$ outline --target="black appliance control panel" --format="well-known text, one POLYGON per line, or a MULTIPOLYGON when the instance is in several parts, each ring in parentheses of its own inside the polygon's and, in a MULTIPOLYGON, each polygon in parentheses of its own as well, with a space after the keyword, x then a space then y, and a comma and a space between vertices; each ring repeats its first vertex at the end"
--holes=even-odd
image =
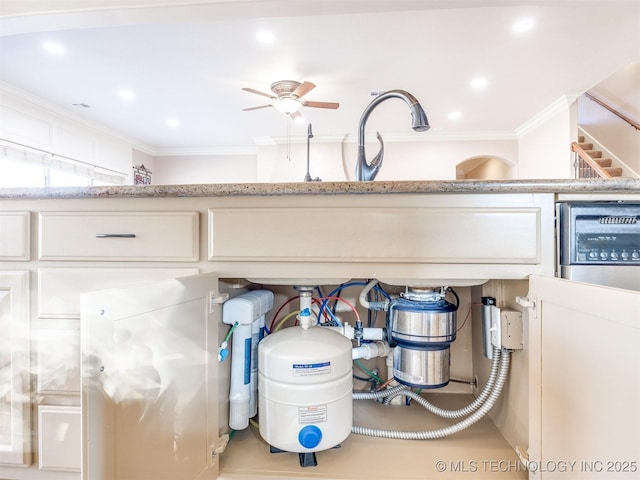
POLYGON ((595 202, 591 203, 570 202, 558 204, 560 265, 575 265, 598 264, 606 265, 629 264, 635 264, 640 265, 640 203, 612 202, 595 202))

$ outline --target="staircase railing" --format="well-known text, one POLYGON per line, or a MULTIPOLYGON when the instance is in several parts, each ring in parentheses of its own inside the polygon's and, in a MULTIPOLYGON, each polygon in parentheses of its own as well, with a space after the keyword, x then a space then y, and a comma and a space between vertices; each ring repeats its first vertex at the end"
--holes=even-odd
POLYGON ((574 170, 574 178, 612 178, 612 176, 605 170, 584 150, 580 147, 578 143, 574 142, 571 145, 571 149, 574 154, 574 160, 573 164, 574 170))
POLYGON ((640 130, 640 125, 633 120, 621 113, 616 110, 604 102, 588 92, 585 92, 584 95, 588 98, 601 106, 610 112, 623 120, 636 130, 640 130))

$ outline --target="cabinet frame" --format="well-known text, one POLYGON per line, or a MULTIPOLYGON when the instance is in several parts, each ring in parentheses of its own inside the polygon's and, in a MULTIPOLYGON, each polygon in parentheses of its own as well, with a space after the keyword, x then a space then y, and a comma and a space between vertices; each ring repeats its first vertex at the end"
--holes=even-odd
POLYGON ((10 326, 3 325, 3 331, 8 333, 8 339, 3 335, 3 341, 7 341, 10 347, 0 352, 0 358, 8 353, 9 364, 0 369, 0 378, 3 384, 7 376, 10 383, 9 396, 9 404, 10 429, 8 442, 4 444, 0 443, 0 465, 29 466, 32 462, 31 437, 31 405, 30 386, 29 299, 29 271, 0 271, 0 315, 4 317, 5 321, 0 321, 0 325, 7 322, 10 326))

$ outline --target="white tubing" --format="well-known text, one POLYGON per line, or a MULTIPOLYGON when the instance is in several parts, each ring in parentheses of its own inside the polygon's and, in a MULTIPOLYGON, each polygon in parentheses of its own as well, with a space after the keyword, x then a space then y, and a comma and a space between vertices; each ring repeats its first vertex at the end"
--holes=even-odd
POLYGON ((352 350, 352 360, 361 359, 369 359, 377 357, 388 356, 390 349, 387 343, 382 341, 378 341, 374 343, 366 343, 358 347, 354 347, 352 350))
MULTIPOLYGON (((394 439, 421 440, 441 438, 456 433, 469 427, 481 419, 493 406, 499 397, 506 380, 508 374, 510 357, 510 351, 504 350, 501 355, 499 371, 493 388, 486 401, 471 415, 465 419, 453 425, 434 430, 409 432, 410 431, 395 431, 356 426, 352 426, 352 433, 377 437, 394 439)), ((411 391, 405 391, 402 394, 410 397, 422 404, 423 398, 411 391)), ((395 389, 390 389, 387 393, 396 393, 395 389)))
POLYGON ((362 291, 359 297, 359 301, 361 305, 365 308, 369 309, 369 303, 366 298, 368 293, 372 289, 378 284, 378 280, 374 279, 369 282, 362 291))
MULTIPOLYGON (((363 340, 386 340, 386 336, 383 328, 367 328, 362 329, 363 336, 362 337, 363 340)), ((337 332, 350 339, 354 339, 355 335, 355 329, 346 323, 341 326, 328 326, 323 328, 329 329, 337 332)))

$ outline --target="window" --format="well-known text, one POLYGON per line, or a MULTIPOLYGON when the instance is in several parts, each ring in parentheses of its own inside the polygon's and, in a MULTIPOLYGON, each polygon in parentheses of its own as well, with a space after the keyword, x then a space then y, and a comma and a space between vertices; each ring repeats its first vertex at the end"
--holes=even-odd
POLYGON ((7 187, 49 187, 105 185, 117 185, 124 184, 127 178, 126 174, 110 170, 72 159, 55 155, 35 149, 16 144, 0 144, 0 188, 7 187))

